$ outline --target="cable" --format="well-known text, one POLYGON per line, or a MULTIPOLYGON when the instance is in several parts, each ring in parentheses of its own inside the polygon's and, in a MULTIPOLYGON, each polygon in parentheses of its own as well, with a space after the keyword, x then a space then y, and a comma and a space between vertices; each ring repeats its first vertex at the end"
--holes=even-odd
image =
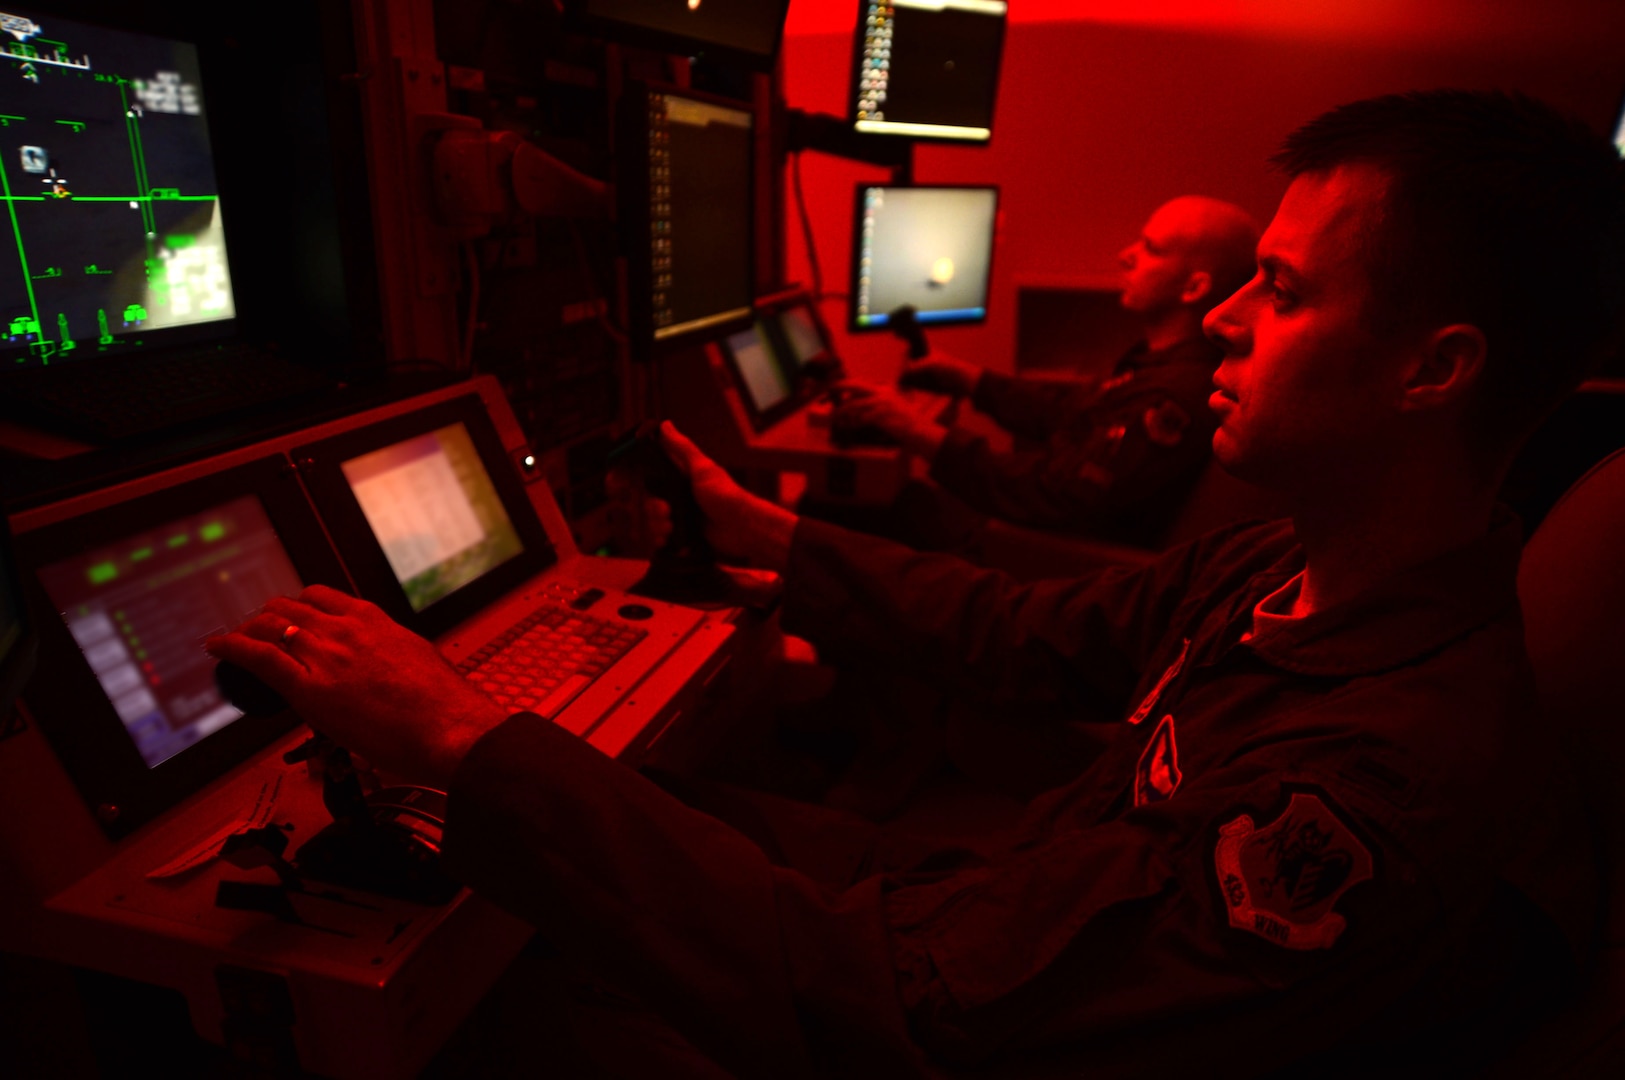
POLYGON ((802 154, 799 150, 793 155, 792 176, 792 185, 810 267, 813 288, 812 293, 813 299, 817 300, 823 297, 823 285, 821 268, 803 190, 801 171, 801 160, 802 154))

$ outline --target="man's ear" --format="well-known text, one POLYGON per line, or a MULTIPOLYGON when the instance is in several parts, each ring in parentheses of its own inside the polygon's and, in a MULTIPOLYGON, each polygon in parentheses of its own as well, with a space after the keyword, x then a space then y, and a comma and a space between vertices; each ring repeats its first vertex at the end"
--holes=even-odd
POLYGON ((1482 330, 1473 324, 1452 324, 1433 331, 1422 341, 1413 356, 1402 391, 1402 406, 1406 411, 1434 408, 1459 402, 1482 378, 1487 355, 1487 341, 1482 330))
POLYGON ((1187 278, 1181 293, 1181 302, 1187 304, 1193 304, 1202 300, 1211 292, 1213 285, 1211 274, 1206 271, 1193 271, 1187 278))

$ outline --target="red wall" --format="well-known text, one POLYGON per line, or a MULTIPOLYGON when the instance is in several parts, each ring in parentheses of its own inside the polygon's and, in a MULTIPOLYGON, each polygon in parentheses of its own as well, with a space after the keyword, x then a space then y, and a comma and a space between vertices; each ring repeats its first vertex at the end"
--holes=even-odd
MULTIPOLYGON (((1517 26, 1478 27, 1459 41, 1439 41, 1437 33, 1407 35, 1403 46, 1369 40, 1381 33, 1344 35, 1352 43, 1311 35, 1281 36, 1255 30, 1209 30, 1097 23, 1013 21, 1009 29, 992 145, 985 149, 921 147, 916 159, 917 181, 1000 184, 1004 195, 989 320, 984 326, 932 331, 939 348, 1004 371, 1014 367, 1015 290, 1019 282, 1069 280, 1109 286, 1117 250, 1135 236, 1146 215, 1167 197, 1198 192, 1236 201, 1267 221, 1284 186, 1264 161, 1288 130, 1334 104, 1380 93, 1448 85, 1521 89, 1576 111, 1602 130, 1609 129, 1625 86, 1625 52, 1619 17, 1580 33, 1572 17, 1563 32, 1522 33, 1517 26)), ((801 166, 826 291, 846 292, 853 184, 886 177, 885 171, 808 152, 801 166)), ((851 56, 847 33, 790 34, 784 40, 785 95, 792 108, 841 113, 851 56)), ((894 375, 904 347, 888 334, 844 335, 845 301, 829 300, 825 309, 853 371, 880 379, 894 375)), ((786 224, 789 279, 812 280, 792 199, 786 224)), ((1495 13, 1500 4, 1462 9, 1495 13)), ((1556 9, 1573 0, 1547 0, 1556 9)))

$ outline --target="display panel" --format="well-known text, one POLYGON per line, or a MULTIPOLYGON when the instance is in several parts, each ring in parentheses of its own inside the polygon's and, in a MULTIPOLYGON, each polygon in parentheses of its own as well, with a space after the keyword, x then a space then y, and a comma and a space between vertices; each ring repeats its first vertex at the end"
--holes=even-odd
POLYGON ((147 766, 152 768, 244 715, 223 698, 213 680, 214 661, 200 648, 203 637, 240 623, 273 596, 295 596, 304 586, 258 498, 251 495, 128 535, 39 569, 38 576, 100 687, 147 766))
POLYGON ((221 776, 299 722, 291 710, 272 716, 240 716, 217 695, 203 639, 229 627, 272 597, 315 583, 351 589, 286 457, 274 455, 130 499, 118 499, 118 488, 84 499, 90 506, 51 524, 18 533, 14 545, 40 644, 37 671, 24 694, 32 714, 104 829, 118 837, 221 776))
POLYGON ((1623 102, 1617 119, 1614 134, 1614 142, 1621 156, 1625 158, 1625 102, 1623 102))
POLYGON ((979 143, 990 141, 1008 8, 1004 0, 859 0, 849 107, 850 120, 856 132, 979 143))
POLYGON ((754 291, 754 116, 740 103, 683 90, 653 86, 627 93, 623 103, 620 145, 627 172, 620 187, 628 250, 629 304, 634 348, 643 356, 655 349, 704 342, 749 325, 754 291))
POLYGON ((0 173, 12 242, 0 246, 0 353, 36 367, 168 341, 224 338, 233 334, 236 311, 225 230, 196 47, 184 41, 75 22, 29 8, 11 8, 0 17, 5 35, 0 67, 0 113, 8 140, 0 157, 0 173))
POLYGON ((555 562, 554 551, 479 396, 470 395, 293 450, 294 458, 302 462, 306 488, 360 594, 415 631, 431 638, 500 599, 506 592, 555 562))
POLYGON ((697 51, 714 54, 765 71, 771 70, 777 54, 790 0, 670 0, 570 0, 586 28, 628 41, 670 51, 689 53, 697 51))
POLYGON ((758 321, 749 329, 729 336, 726 340, 727 349, 750 403, 756 412, 765 413, 787 400, 791 393, 791 385, 762 323, 758 321))
POLYGON ((463 423, 455 423, 343 462, 342 471, 413 610, 418 612, 522 553, 523 546, 463 423))
POLYGON ((986 319, 999 191, 994 187, 859 186, 857 190, 851 283, 850 327, 856 331, 881 329, 889 324, 891 312, 905 305, 913 306, 920 324, 957 324, 979 322, 986 319))
POLYGON ((796 369, 799 370, 808 363, 827 356, 829 349, 809 306, 796 306, 786 308, 780 313, 779 322, 796 369))

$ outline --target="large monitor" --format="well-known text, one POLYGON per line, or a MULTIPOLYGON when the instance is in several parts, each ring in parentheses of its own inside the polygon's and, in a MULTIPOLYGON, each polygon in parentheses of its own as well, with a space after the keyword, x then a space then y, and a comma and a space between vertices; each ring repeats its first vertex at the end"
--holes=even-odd
POLYGON ((998 188, 988 187, 858 185, 856 196, 851 274, 850 328, 856 332, 887 327, 892 311, 911 305, 922 325, 975 323, 986 319, 997 214, 998 188))
POLYGON ((0 69, 0 108, 7 138, 0 164, 10 238, 0 258, 0 354, 9 362, 40 365, 144 345, 232 336, 236 312, 224 214, 209 132, 197 47, 189 42, 83 23, 14 7, 0 18, 5 37, 0 69))
POLYGON ((467 396, 294 450, 304 467, 307 488, 360 594, 415 631, 433 637, 487 606, 514 586, 553 564, 556 556, 515 470, 477 396, 467 396))
POLYGON ((247 718, 223 699, 213 679, 214 662, 202 649, 206 637, 234 626, 274 596, 297 594, 305 584, 318 582, 346 588, 345 578, 285 459, 270 457, 133 500, 118 502, 17 536, 18 558, 39 611, 55 611, 57 618, 41 621, 38 671, 25 694, 32 713, 100 821, 111 834, 119 836, 208 783, 295 724, 292 712, 247 718))
POLYGON ((622 235, 628 250, 629 320, 635 354, 647 357, 652 351, 711 340, 750 324, 754 285, 754 116, 749 107, 737 101, 670 87, 647 85, 630 90, 623 96, 620 126, 620 176, 622 235))
POLYGON ((1006 24, 1007 4, 1002 0, 859 0, 848 114, 856 132, 985 144, 990 140, 1006 24))
POLYGON ((584 29, 640 45, 673 52, 707 54, 770 72, 778 52, 790 0, 666 0, 569 0, 584 29))

